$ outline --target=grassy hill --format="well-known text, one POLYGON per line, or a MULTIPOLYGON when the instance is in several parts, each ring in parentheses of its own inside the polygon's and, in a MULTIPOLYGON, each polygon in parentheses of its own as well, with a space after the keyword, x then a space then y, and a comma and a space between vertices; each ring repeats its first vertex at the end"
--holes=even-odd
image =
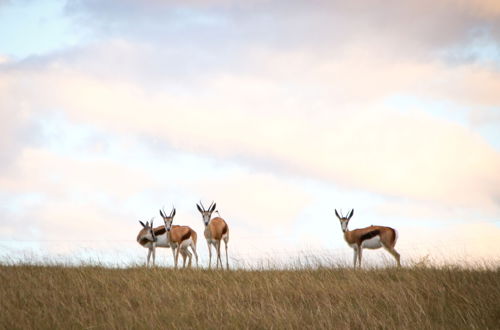
POLYGON ((189 328, 220 329, 251 328, 255 329, 288 328, 329 328, 373 329, 378 328, 409 328, 498 329, 500 325, 500 269, 417 268, 366 270, 354 270, 345 268, 298 270, 225 271, 154 269, 141 268, 113 269, 100 267, 22 266, 0 265, 0 329, 35 328, 78 328, 93 329, 136 328, 189 328))

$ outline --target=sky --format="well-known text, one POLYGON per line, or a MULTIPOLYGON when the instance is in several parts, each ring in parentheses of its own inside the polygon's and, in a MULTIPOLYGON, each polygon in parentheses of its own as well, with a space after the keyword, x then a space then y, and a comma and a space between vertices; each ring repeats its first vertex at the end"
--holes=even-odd
MULTIPOLYGON (((321 256, 338 263, 351 263, 352 252, 345 242, 333 210, 355 210, 350 230, 375 224, 396 227, 403 265, 424 262, 462 264, 500 262, 500 252, 495 243, 500 235, 500 5, 497 0, 321 1, 243 1, 221 0, 162 1, 150 0, 50 1, 0 0, 0 260, 95 260, 111 264, 143 263, 147 252, 135 242, 140 220, 163 224, 157 209, 177 207, 176 223, 190 226, 199 233, 198 251, 205 266, 208 253, 203 234, 203 224, 195 203, 214 201, 230 227, 229 262, 236 266, 275 258, 285 263, 300 257, 321 256)), ((374 265, 393 262, 384 250, 365 252, 363 260, 374 265)), ((158 251, 159 265, 172 265, 171 251, 158 251)))

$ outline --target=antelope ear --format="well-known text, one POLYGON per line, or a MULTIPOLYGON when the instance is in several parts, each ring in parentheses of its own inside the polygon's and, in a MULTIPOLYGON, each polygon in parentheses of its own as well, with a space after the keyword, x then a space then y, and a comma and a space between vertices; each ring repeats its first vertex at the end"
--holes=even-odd
POLYGON ((210 212, 213 212, 214 211, 216 207, 216 203, 214 203, 210 210, 210 212))
POLYGON ((148 227, 141 221, 138 222, 144 227, 148 227))
POLYGON ((341 218, 338 213, 336 209, 335 210, 335 214, 340 221, 341 219, 341 218))
POLYGON ((147 221, 145 227, 149 227, 149 221, 147 221))
POLYGON ((173 218, 176 214, 176 209, 174 208, 173 211, 172 216, 173 218))
POLYGON ((159 212, 162 217, 162 218, 166 218, 165 217, 161 209, 160 208, 159 212))
POLYGON ((354 211, 354 209, 352 209, 347 218, 348 218, 349 221, 350 219, 353 215, 354 211))
POLYGON ((198 204, 196 204, 197 208, 199 211, 199 212, 203 212, 201 208, 198 204))

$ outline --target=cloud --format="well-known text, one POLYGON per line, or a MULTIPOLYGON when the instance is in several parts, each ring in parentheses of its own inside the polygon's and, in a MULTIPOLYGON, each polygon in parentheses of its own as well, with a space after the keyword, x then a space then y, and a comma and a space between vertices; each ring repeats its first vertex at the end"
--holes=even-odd
MULTIPOLYGON (((106 79, 90 70, 85 72, 87 57, 75 62, 56 58, 34 68, 21 62, 20 67, 10 66, 1 77, 6 102, 12 101, 11 92, 27 100, 22 106, 32 113, 41 109, 61 109, 74 121, 94 125, 101 130, 120 135, 129 134, 154 137, 180 150, 211 155, 220 159, 230 159, 278 171, 284 170, 307 177, 383 194, 438 202, 461 207, 484 207, 491 210, 497 209, 500 155, 478 135, 467 128, 433 116, 419 109, 393 109, 384 105, 382 100, 396 92, 415 89, 417 94, 448 98, 460 94, 462 103, 496 103, 495 93, 500 79, 486 79, 487 74, 472 66, 449 68, 439 65, 406 62, 395 64, 382 60, 373 60, 356 52, 335 61, 315 62, 305 55, 282 57, 278 54, 267 54, 268 68, 256 74, 233 75, 223 72, 205 77, 200 92, 188 84, 179 89, 172 89, 168 77, 164 79, 165 87, 153 89, 144 88, 134 79, 112 79, 112 72, 120 70, 121 64, 110 71, 106 79), (290 63, 311 64, 309 71, 301 71, 290 81, 285 69, 290 63), (364 72, 367 79, 358 79, 364 72)), ((120 44, 117 49, 112 45, 108 50, 112 53, 123 49, 120 44)), ((133 53, 132 62, 138 56, 133 53)), ((489 73, 494 78, 498 73, 489 73)))
POLYGON ((95 202, 79 201, 66 197, 54 198, 54 196, 47 196, 43 203, 29 206, 20 211, 10 214, 2 210, 2 221, 0 221, 0 236, 4 260, 19 260, 34 262, 41 260, 53 262, 59 259, 64 262, 73 262, 93 260, 113 264, 138 260, 137 256, 142 254, 142 248, 135 242, 135 238, 140 229, 139 225, 133 215, 125 212, 120 208, 110 208, 95 202), (8 221, 3 217, 9 214, 8 221))
POLYGON ((469 115, 469 119, 473 124, 478 125, 482 125, 491 124, 495 125, 499 123, 500 123, 500 112, 498 108, 479 108, 472 111, 471 111, 469 115))
MULTIPOLYGON (((287 228, 310 200, 310 196, 294 185, 270 175, 244 172, 240 170, 218 178, 208 178, 204 180, 191 180, 188 173, 173 180, 166 180, 156 173, 146 173, 125 167, 117 163, 104 160, 84 161, 59 155, 43 149, 27 150, 19 160, 15 170, 0 175, 0 187, 9 197, 4 200, 6 204, 17 204, 21 206, 14 212, 6 208, 0 210, 3 219, 0 223, 0 237, 14 241, 21 236, 39 246, 39 252, 76 257, 80 258, 90 251, 93 256, 105 256, 114 253, 119 260, 128 260, 131 256, 123 256, 123 250, 131 251, 132 255, 140 254, 143 250, 133 241, 139 229, 136 221, 156 214, 156 225, 162 225, 157 215, 158 197, 164 202, 166 195, 168 202, 179 201, 176 223, 190 226, 198 232, 200 245, 200 255, 206 256, 201 219, 194 206, 197 197, 204 199, 215 198, 222 216, 231 224, 231 255, 250 250, 267 235, 273 235, 277 232, 284 236, 283 226, 287 228), (144 197, 153 200, 154 208, 136 207, 144 197), (15 202, 27 194, 39 194, 38 199, 15 202), (182 198, 171 199, 171 192, 182 188, 182 198), (151 183, 152 175, 158 179, 151 183), (263 235, 263 227, 268 228, 263 235)), ((267 251, 282 244, 285 236, 266 243, 267 251)), ((21 243, 8 243, 7 248, 19 247, 21 243)))
MULTIPOLYGON (((21 155, 23 147, 35 146, 39 145, 39 140, 42 134, 40 127, 30 111, 25 108, 26 103, 21 99, 17 99, 17 95, 10 95, 4 98, 4 101, 0 101, 0 170, 5 171, 9 170, 14 165, 16 160, 21 155)), ((0 85, 0 99, 3 96, 1 92, 2 88, 0 85)))
POLYGON ((227 214, 237 219, 245 219, 244 223, 251 228, 267 228, 271 230, 291 224, 311 200, 312 196, 293 184, 270 174, 248 173, 240 173, 213 180, 209 179, 187 185, 194 191, 199 191, 205 204, 212 200, 217 201, 217 208, 223 216, 227 214))
MULTIPOLYGON (((118 218, 106 201, 121 201, 133 211, 162 199, 216 199, 223 213, 235 218, 234 230, 241 238, 245 232, 260 233, 256 228, 264 225, 282 229, 318 197, 305 192, 289 179, 321 181, 342 191, 362 191, 387 200, 408 201, 408 209, 386 205, 378 210, 379 214, 403 215, 414 212, 422 219, 435 210, 452 218, 472 214, 493 217, 500 213, 500 155, 478 132, 476 124, 495 120, 500 91, 497 47, 500 9, 496 1, 465 1, 461 0, 390 2, 382 6, 379 1, 287 2, 274 1, 242 2, 226 1, 130 1, 119 2, 107 1, 68 1, 66 12, 78 28, 79 36, 84 29, 89 35, 76 46, 18 61, 0 56, 0 192, 17 196, 34 193, 44 196, 37 206, 48 231, 58 226, 66 230, 79 230, 79 225, 60 225, 72 208, 93 219, 118 218), (209 179, 192 170, 193 180, 185 179, 189 172, 174 156, 161 156, 170 174, 153 179, 155 156, 133 164, 118 158, 98 135, 87 142, 82 158, 51 147, 64 145, 65 134, 51 137, 44 134, 43 123, 55 115, 66 119, 58 129, 88 126, 103 135, 134 140, 142 148, 155 148, 155 154, 182 152, 257 172, 233 173, 229 171, 209 179), (405 105, 395 109, 386 102, 394 96, 409 95, 425 106, 405 105), (445 117, 424 105, 430 100, 450 105, 445 117), (453 120, 457 106, 472 123, 453 120), (471 44, 480 50, 466 59, 471 44)), ((199 226, 200 220, 186 210, 183 219, 199 226)), ((202 174, 219 173, 211 168, 202 174)))
POLYGON ((381 5, 379 1, 317 1, 313 3, 306 1, 253 1, 244 3, 231 1, 147 1, 69 1, 66 10, 69 16, 78 21, 80 26, 85 26, 98 36, 118 37, 125 36, 130 39, 169 43, 180 45, 193 44, 207 55, 216 54, 221 55, 239 50, 249 44, 269 49, 306 49, 325 52, 331 56, 353 42, 372 45, 372 54, 389 45, 398 45, 391 50, 396 54, 419 58, 427 58, 436 55, 436 50, 454 48, 458 45, 468 45, 480 35, 490 41, 498 40, 500 30, 498 5, 493 1, 465 1, 461 0, 388 2, 381 5))
POLYGON ((22 156, 18 160, 14 168, 0 176, 0 184, 3 191, 16 194, 23 193, 35 193, 48 194, 53 198, 60 198, 70 195, 76 196, 80 195, 87 199, 92 199, 104 195, 111 195, 116 198, 125 199, 144 190, 154 184, 153 178, 142 171, 130 168, 125 165, 108 160, 82 160, 61 156, 50 151, 42 149, 24 149, 22 156))
POLYGON ((422 226, 407 226, 400 228, 398 243, 403 258, 417 260, 425 256, 429 256, 430 261, 447 264, 475 265, 484 263, 489 267, 500 261, 500 255, 494 245, 495 239, 500 233, 500 228, 496 225, 492 223, 482 222, 464 223, 441 227, 436 225, 435 229, 431 231, 427 228, 422 226))

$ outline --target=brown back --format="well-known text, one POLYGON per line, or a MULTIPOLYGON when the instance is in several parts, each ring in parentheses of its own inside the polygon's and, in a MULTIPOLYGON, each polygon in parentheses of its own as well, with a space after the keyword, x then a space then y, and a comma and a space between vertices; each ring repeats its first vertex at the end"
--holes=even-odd
POLYGON ((210 220, 209 226, 211 234, 212 239, 221 240, 223 235, 224 235, 229 231, 228 227, 226 223, 223 219, 219 217, 216 217, 210 220))
MULTIPOLYGON (((185 226, 175 225, 176 226, 172 226, 170 233, 170 239, 171 241, 176 243, 180 243, 185 240, 190 238, 191 237, 194 230, 192 230, 189 226, 185 226)), ((195 238, 194 237, 193 240, 196 244, 195 238)))
POLYGON ((372 238, 378 235, 383 243, 392 247, 394 246, 396 237, 395 231, 392 227, 378 226, 369 226, 369 227, 357 229, 351 231, 347 233, 347 237, 351 244, 355 243, 360 244, 365 240, 372 238), (350 239, 356 236, 358 240, 350 239))

